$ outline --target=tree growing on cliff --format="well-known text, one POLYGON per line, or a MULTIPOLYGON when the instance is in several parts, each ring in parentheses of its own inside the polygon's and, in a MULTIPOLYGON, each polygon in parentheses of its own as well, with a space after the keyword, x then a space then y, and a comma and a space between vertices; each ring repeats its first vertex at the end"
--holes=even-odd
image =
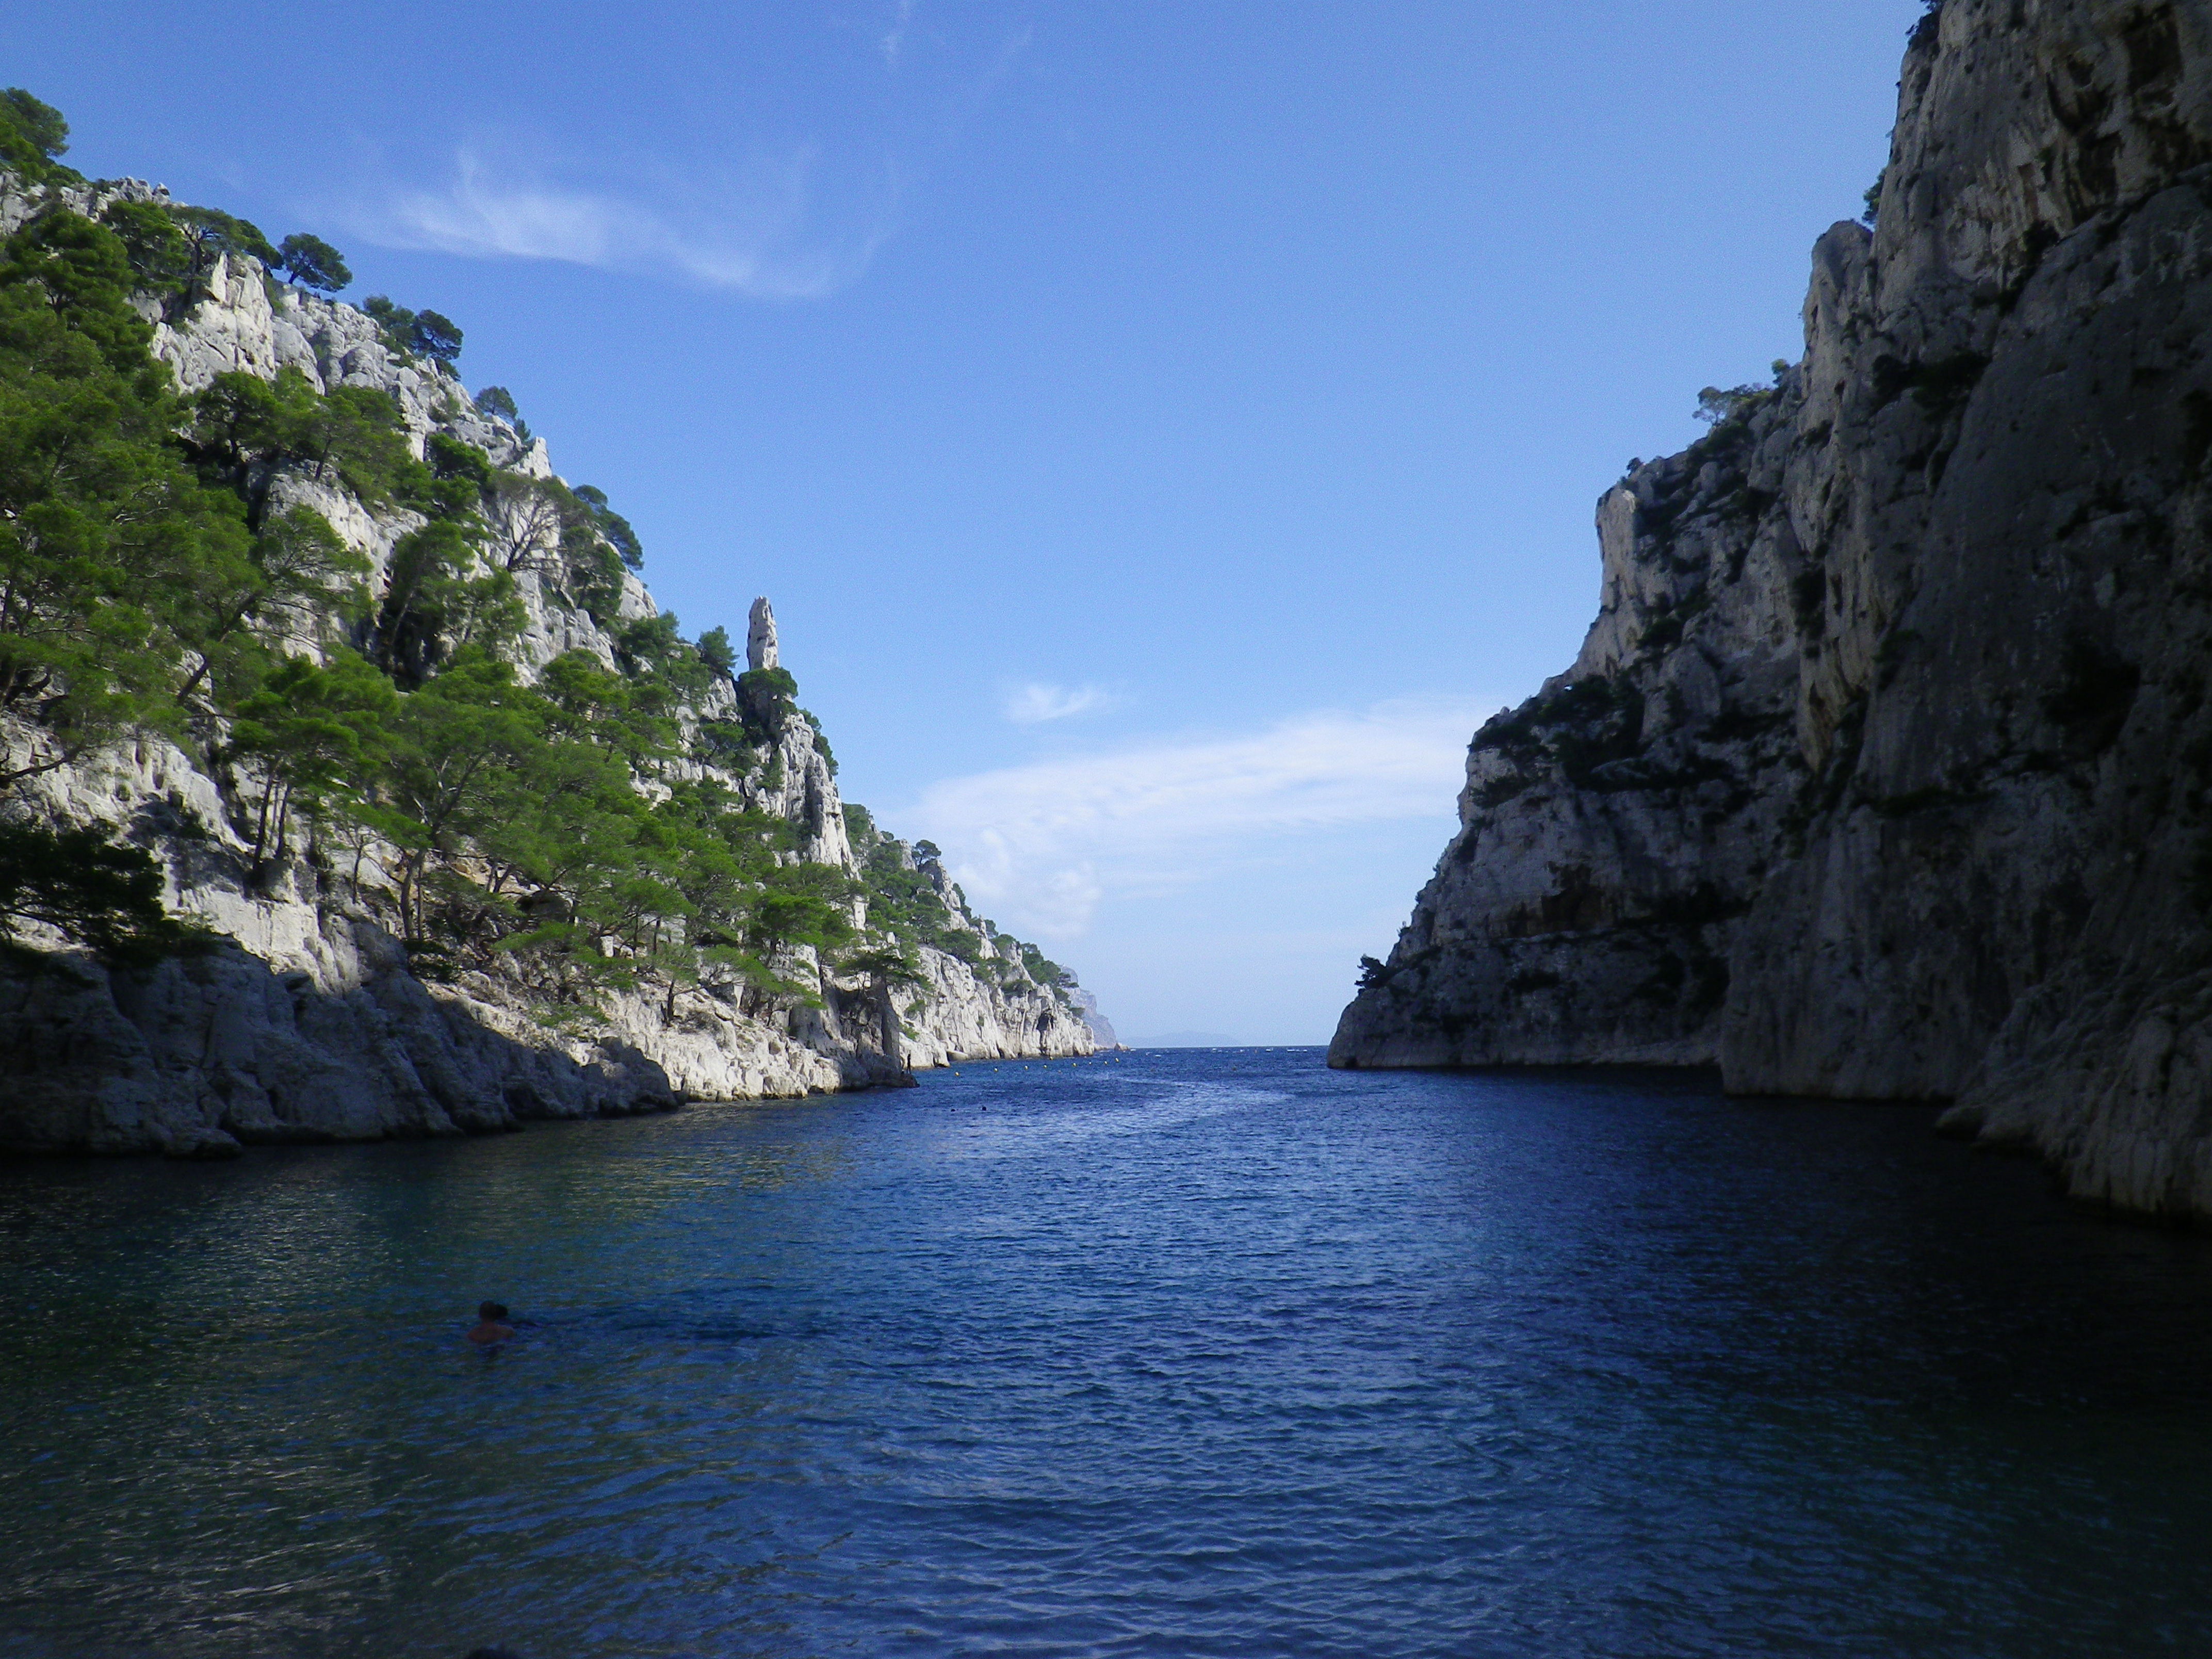
POLYGON ((124 244, 112 231, 65 209, 41 212, 0 246, 0 283, 19 298, 42 301, 65 334, 95 347, 110 367, 130 380, 139 399, 156 398, 168 390, 169 375, 149 359, 152 330, 130 304, 134 276, 124 244))
POLYGON ((455 324, 438 312, 427 309, 415 313, 409 334, 410 346, 418 353, 449 366, 456 362, 462 349, 463 331, 455 324))
POLYGON ((272 382, 241 371, 219 374, 188 402, 191 420, 188 441, 210 481, 226 484, 245 503, 248 529, 258 529, 267 514, 274 486, 285 463, 308 459, 317 395, 299 369, 287 367, 272 382))
POLYGON ((204 936, 168 915, 162 902, 164 877, 161 866, 143 849, 114 842, 102 830, 82 828, 55 830, 35 823, 0 823, 0 932, 15 933, 26 922, 48 926, 116 965, 132 964, 160 957, 204 936))
POLYGON ((334 294, 348 287, 354 278, 338 250, 320 239, 305 232, 286 237, 279 249, 278 266, 293 283, 323 294, 334 294))
POLYGON ((246 254, 276 268, 283 258, 250 222, 211 209, 169 206, 155 203, 118 200, 103 209, 100 222, 118 235, 137 280, 136 289, 158 301, 164 320, 175 322, 212 294, 208 285, 218 258, 246 254))
POLYGON ((189 250, 187 276, 165 311, 172 320, 211 295, 208 285, 218 260, 240 256, 251 258, 272 269, 281 262, 281 256, 253 223, 212 208, 179 207, 168 210, 189 250))
POLYGON ((59 165, 58 158, 68 150, 69 125, 60 112, 20 87, 0 91, 0 164, 31 183, 73 180, 76 176, 72 170, 59 165))
POLYGON ((193 252, 169 210, 150 203, 118 201, 112 203, 101 213, 100 222, 118 236, 142 291, 169 301, 190 282, 193 252))
POLYGON ((378 777, 378 800, 385 810, 377 825, 398 845, 398 900, 404 935, 412 943, 426 939, 426 886, 434 870, 449 867, 476 836, 498 830, 507 775, 528 763, 543 742, 543 700, 519 682, 511 665, 477 647, 463 653, 420 690, 403 698, 388 734, 386 758, 378 777))
POLYGON ((409 532, 395 543, 389 563, 386 590, 374 623, 370 650, 375 662, 404 687, 419 687, 465 647, 491 652, 519 634, 526 618, 511 576, 499 568, 480 573, 475 538, 468 527, 453 520, 439 519, 409 532))
POLYGON ((559 481, 492 468, 482 494, 481 512, 493 558, 512 574, 532 569, 550 584, 546 594, 557 603, 580 607, 604 627, 616 623, 623 590, 623 560, 602 533, 600 514, 559 481))
POLYGON ((402 355, 427 356, 449 367, 457 360, 462 348, 463 331, 443 314, 428 309, 419 312, 400 307, 386 295, 372 295, 363 301, 362 310, 378 324, 380 335, 387 349, 402 355))
POLYGON ((478 518, 493 488, 496 471, 481 450, 444 432, 433 432, 425 439, 423 453, 433 480, 432 496, 435 515, 455 520, 478 518))
POLYGON ((410 341, 416 314, 413 311, 400 307, 386 295, 369 295, 362 303, 361 310, 377 325, 380 338, 387 349, 395 353, 405 354, 412 349, 410 341))
POLYGON ((591 514, 592 526, 599 534, 617 550, 625 567, 633 571, 641 570, 644 562, 641 544, 629 520, 612 511, 605 492, 590 485, 579 485, 573 493, 591 514))
POLYGON ((516 400, 509 391, 502 386, 485 386, 475 395, 474 401, 480 412, 505 422, 512 428, 521 442, 526 446, 532 442, 532 435, 526 422, 521 416, 516 400))
POLYGON ((176 692, 179 702, 190 698, 213 675, 221 691, 252 683, 270 649, 259 631, 269 625, 279 626, 292 638, 319 641, 328 636, 339 617, 366 606, 358 582, 369 568, 368 560, 346 544, 314 509, 297 505, 271 519, 248 541, 242 558, 207 562, 203 577, 182 602, 189 608, 184 632, 199 661, 176 692))
POLYGON ((300 371, 287 366, 271 380, 234 370, 220 374, 186 403, 191 418, 182 441, 209 481, 226 484, 246 505, 249 528, 258 530, 268 513, 276 484, 288 468, 302 468, 318 482, 338 482, 371 507, 398 505, 435 512, 441 509, 435 475, 409 451, 397 407, 386 393, 371 387, 340 386, 319 395, 300 371))
POLYGON ((128 728, 173 729, 178 717, 174 695, 190 647, 194 605, 210 573, 235 569, 247 558, 249 535, 234 499, 196 480, 173 442, 179 417, 166 375, 145 352, 149 331, 129 306, 133 274, 114 233, 72 214, 48 214, 0 245, 0 707, 24 720, 29 743, 0 773, 2 782, 62 766, 128 728))
POLYGON ((1730 388, 1705 387, 1699 393, 1694 417, 1710 427, 1717 428, 1743 421, 1771 395, 1771 388, 1748 384, 1730 388))
POLYGON ((387 757, 399 700, 390 681, 350 650, 338 649, 325 666, 303 657, 286 658, 266 676, 258 690, 240 701, 231 731, 230 753, 261 771, 263 781, 253 832, 249 880, 258 884, 284 854, 286 826, 295 811, 319 823, 349 811, 356 816, 366 801, 366 784, 387 757))
POLYGON ((503 469, 492 475, 482 504, 493 557, 506 569, 515 574, 529 568, 550 574, 557 570, 562 532, 568 520, 563 499, 567 493, 556 480, 535 478, 503 469))
POLYGON ((796 712, 796 680, 788 671, 780 667, 747 670, 736 679, 740 715, 747 736, 757 743, 767 744, 780 738, 789 720, 796 712))

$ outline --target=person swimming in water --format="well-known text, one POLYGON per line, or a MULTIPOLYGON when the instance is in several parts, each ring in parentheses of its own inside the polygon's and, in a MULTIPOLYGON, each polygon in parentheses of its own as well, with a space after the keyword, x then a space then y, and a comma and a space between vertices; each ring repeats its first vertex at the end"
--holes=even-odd
POLYGON ((509 1311, 504 1304, 488 1300, 479 1304, 479 1323, 465 1334, 465 1340, 478 1346, 489 1346, 515 1338, 517 1332, 514 1327, 506 1322, 509 1311))

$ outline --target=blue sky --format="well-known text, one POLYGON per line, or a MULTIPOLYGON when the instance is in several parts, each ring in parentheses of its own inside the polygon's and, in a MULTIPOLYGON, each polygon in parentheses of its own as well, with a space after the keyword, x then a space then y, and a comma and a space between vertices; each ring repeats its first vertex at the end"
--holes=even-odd
POLYGON ((1899 57, 1921 0, 1593 0, 1589 3, 1057 3, 1053 0, 775 0, 775 3, 361 7, 16 0, 0 23, 0 76, 63 107, 88 174, 145 176, 283 233, 311 228, 344 249, 366 292, 445 312, 465 329, 465 379, 509 386, 566 477, 601 486, 641 531, 655 595, 696 634, 773 596, 789 665, 836 745, 845 789, 903 834, 935 836, 986 909, 1075 968, 1133 1040, 1194 1029, 1265 1043, 1326 1041, 1361 952, 1384 953, 1449 832, 1462 750, 1475 722, 1569 662, 1595 605, 1593 501, 1627 461, 1687 443, 1698 388, 1763 378, 1771 359, 1796 356, 1811 242, 1857 207, 1885 158, 1899 57))

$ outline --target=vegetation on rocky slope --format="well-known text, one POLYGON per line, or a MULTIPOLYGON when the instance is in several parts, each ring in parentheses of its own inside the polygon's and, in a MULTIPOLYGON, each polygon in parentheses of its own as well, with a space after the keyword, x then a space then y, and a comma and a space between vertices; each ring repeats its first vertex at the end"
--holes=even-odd
MULTIPOLYGON (((880 978, 914 983, 913 950, 929 945, 976 960, 975 941, 922 902, 891 841, 869 831, 861 875, 805 858, 793 823, 748 803, 744 785, 779 765, 796 684, 732 685, 734 658, 722 630, 687 641, 672 616, 623 616, 625 572, 643 562, 638 538, 601 492, 517 470, 447 430, 414 441, 392 396, 359 385, 317 389, 300 370, 224 374, 186 396, 150 350, 157 319, 187 325, 217 258, 253 258, 324 292, 350 280, 337 249, 298 235, 279 254, 252 225, 210 210, 103 197, 61 164, 68 126, 52 109, 16 90, 0 95, 0 189, 35 198, 31 215, 0 246, 0 711, 9 734, 0 785, 0 927, 36 921, 113 957, 173 945, 152 857, 82 830, 38 823, 20 797, 27 781, 141 737, 173 741, 221 785, 233 826, 250 848, 249 888, 306 863, 319 890, 389 916, 418 974, 499 966, 569 999, 617 986, 665 997, 711 978, 749 1007, 809 997, 787 970, 794 952, 880 978), (517 646, 528 622, 517 587, 526 573, 539 596, 612 636, 612 659, 573 648, 532 668, 517 646), (307 498, 355 504, 398 533, 374 565, 307 498)), ((459 409, 457 326, 379 298, 368 307, 389 347, 421 361, 459 409)))

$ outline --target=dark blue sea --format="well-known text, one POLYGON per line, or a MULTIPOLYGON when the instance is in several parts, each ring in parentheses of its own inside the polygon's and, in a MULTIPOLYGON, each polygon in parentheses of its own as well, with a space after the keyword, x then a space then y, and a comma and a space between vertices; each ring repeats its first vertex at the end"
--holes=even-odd
POLYGON ((21 1161, 0 1169, 0 1651, 10 1656, 453 1656, 495 1641, 531 1659, 753 1656, 1956 1656, 1960 1657, 2212 1653, 2212 1239, 2117 1224, 2067 1205, 2038 1167, 1937 1139, 1927 1109, 1725 1099, 1708 1079, 1663 1073, 1329 1074, 1315 1050, 1215 1050, 963 1067, 911 1091, 569 1126, 477 1141, 258 1151, 228 1165, 21 1161), (530 1322, 506 1352, 471 1352, 459 1335, 485 1296, 530 1322))

